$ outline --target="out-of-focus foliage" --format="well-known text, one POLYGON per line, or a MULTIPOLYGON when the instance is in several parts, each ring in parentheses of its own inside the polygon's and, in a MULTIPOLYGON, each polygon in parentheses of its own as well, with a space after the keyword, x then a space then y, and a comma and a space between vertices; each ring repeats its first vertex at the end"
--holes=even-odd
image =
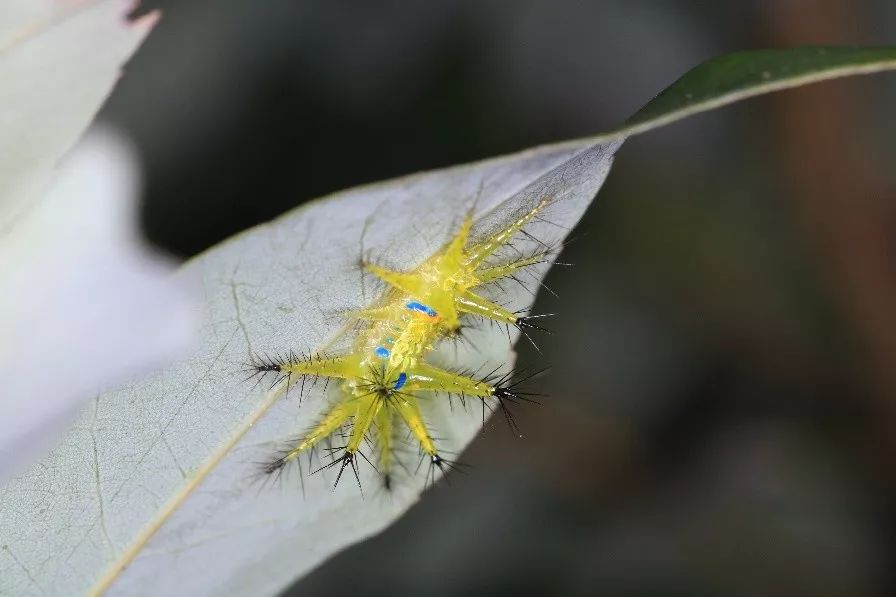
POLYGON ((52 0, 11 0, 0 9, 0 288, 0 376, 4 380, 0 400, 0 483, 47 452, 77 413, 97 392, 173 359, 192 339, 189 291, 170 286, 171 265, 147 253, 136 231, 137 170, 129 146, 111 132, 95 133, 74 155, 66 155, 93 119, 118 77, 122 65, 157 21, 154 13, 129 23, 126 14, 132 4, 114 0, 63 2, 52 0))

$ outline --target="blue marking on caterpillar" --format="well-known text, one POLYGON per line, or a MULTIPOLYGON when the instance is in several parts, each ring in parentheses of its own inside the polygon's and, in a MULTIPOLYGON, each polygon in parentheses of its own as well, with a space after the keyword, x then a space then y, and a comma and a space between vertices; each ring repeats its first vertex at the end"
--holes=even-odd
POLYGON ((436 311, 429 307, 419 302, 415 301, 411 301, 406 304, 406 307, 410 310, 416 311, 424 313, 430 317, 434 317, 437 315, 436 311))
POLYGON ((384 359, 389 358, 390 354, 390 352, 387 348, 380 346, 373 351, 379 357, 384 359))
POLYGON ((394 390, 399 390, 404 386, 407 381, 407 373, 403 372, 399 374, 399 375, 393 387, 394 390))

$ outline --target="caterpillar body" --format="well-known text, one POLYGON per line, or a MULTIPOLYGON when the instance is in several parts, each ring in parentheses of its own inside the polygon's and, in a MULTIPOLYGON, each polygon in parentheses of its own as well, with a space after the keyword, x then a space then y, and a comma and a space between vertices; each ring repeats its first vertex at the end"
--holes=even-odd
POLYGON ((419 401, 424 394, 447 394, 493 402, 506 412, 508 402, 531 399, 507 375, 479 377, 444 369, 427 362, 426 357, 441 341, 459 335, 462 317, 475 316, 501 324, 512 325, 524 332, 528 329, 544 330, 534 322, 541 316, 521 316, 477 293, 477 289, 510 277, 525 268, 545 262, 555 251, 550 247, 495 264, 491 258, 517 235, 528 235, 524 229, 551 200, 547 196, 518 218, 480 241, 471 240, 472 217, 468 215, 454 236, 445 246, 410 272, 396 272, 368 262, 361 266, 388 285, 388 290, 369 307, 349 314, 362 327, 350 349, 345 354, 297 356, 254 363, 251 368, 256 375, 276 374, 287 385, 309 377, 340 381, 338 396, 307 433, 265 466, 265 472, 274 473, 339 433, 346 439, 341 455, 322 468, 339 467, 338 482, 347 467, 358 477, 358 456, 370 460, 361 450, 367 441, 375 447, 375 467, 389 490, 397 462, 396 431, 403 426, 432 468, 447 469, 455 464, 443 456, 422 414, 419 401))

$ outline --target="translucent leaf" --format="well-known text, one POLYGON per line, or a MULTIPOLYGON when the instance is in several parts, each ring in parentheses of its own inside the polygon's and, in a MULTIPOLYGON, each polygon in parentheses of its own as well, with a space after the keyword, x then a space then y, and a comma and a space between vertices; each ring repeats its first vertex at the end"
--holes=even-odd
MULTIPOLYGON (((177 367, 95 400, 59 449, 40 465, 0 490, 0 532, 8 557, 0 561, 3 589, 14 592, 82 593, 91 586, 110 587, 112 594, 269 594, 281 588, 337 550, 384 527, 416 500, 426 476, 409 474, 391 496, 377 495, 378 482, 372 469, 362 469, 363 498, 357 487, 345 482, 332 492, 332 474, 289 475, 273 487, 258 478, 259 467, 281 444, 313 423, 325 402, 321 384, 307 393, 300 408, 295 391, 288 399, 244 381, 244 365, 256 354, 317 349, 342 325, 338 312, 370 302, 375 290, 369 279, 363 284, 356 264, 362 251, 395 268, 411 266, 437 250, 456 229, 464 213, 475 203, 480 231, 502 223, 547 195, 553 202, 528 232, 543 242, 556 243, 576 223, 604 180, 616 145, 563 144, 495 160, 428 173, 340 193, 301 208, 225 242, 188 264, 181 274, 201 276, 208 308, 200 351, 177 367)), ((447 450, 461 450, 482 425, 481 411, 436 399, 428 401, 429 414, 447 450)), ((463 367, 499 366, 514 360, 506 332, 485 327, 469 337, 475 347, 448 351, 446 358, 463 367)), ((531 305, 532 295, 522 288, 507 286, 500 299, 518 309, 531 305)))

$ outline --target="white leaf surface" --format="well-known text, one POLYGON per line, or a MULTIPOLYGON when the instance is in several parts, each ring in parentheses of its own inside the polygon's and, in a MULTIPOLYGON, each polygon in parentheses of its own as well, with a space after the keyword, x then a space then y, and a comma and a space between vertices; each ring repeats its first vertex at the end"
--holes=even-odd
POLYGON ((148 365, 157 364, 185 339, 184 308, 180 290, 170 287, 167 265, 141 251, 135 228, 136 179, 127 147, 108 133, 93 137, 62 171, 59 165, 90 122, 118 78, 121 66, 143 39, 157 18, 155 13, 129 23, 125 17, 136 3, 122 0, 6 0, 0 4, 0 331, 0 374, 7 380, 0 395, 0 482, 50 446, 88 398, 104 386, 148 365), (133 335, 152 326, 153 336, 149 342, 133 343, 133 335), (46 361, 52 361, 54 374, 48 376, 46 361))
POLYGON ((3 0, 0 4, 0 150, 0 237, 8 233, 12 225, 39 202, 54 167, 87 127, 117 80, 123 63, 133 52, 158 18, 158 13, 151 13, 134 22, 126 22, 125 16, 134 6, 134 1, 116 0, 3 0))
MULTIPOLYGON (((322 347, 342 327, 338 312, 368 303, 379 290, 371 279, 363 279, 356 265, 361 252, 394 269, 411 267, 441 247, 475 201, 478 233, 502 224, 546 195, 554 200, 529 232, 547 243, 559 241, 581 216, 604 181, 618 142, 595 147, 583 141, 539 148, 503 158, 416 175, 343 192, 312 203, 229 240, 190 262, 181 273, 202 278, 207 308, 200 350, 173 368, 95 399, 57 451, 38 465, 0 489, 0 594, 67 595, 106 590, 112 595, 272 595, 339 550, 387 526, 417 499, 424 485, 423 473, 400 481, 393 495, 382 495, 373 469, 362 467, 363 498, 354 484, 342 482, 334 492, 332 474, 290 475, 276 485, 258 478, 258 464, 315 420, 326 403, 322 383, 306 394, 300 407, 295 390, 286 398, 243 381, 243 368, 252 355, 322 347)), ((434 398, 423 404, 446 450, 462 450, 482 425, 479 409, 448 408, 447 400, 434 398)), ((438 357, 450 363, 476 368, 511 363, 514 357, 503 329, 485 326, 471 337, 478 350, 443 351, 438 357)), ((507 285, 500 297, 513 308, 526 308, 533 299, 525 290, 507 285)))
POLYGON ((0 329, 5 330, 0 341, 0 378, 5 380, 0 398, 0 482, 49 449, 89 398, 137 374, 164 365, 191 345, 196 322, 194 289, 172 280, 173 265, 144 249, 136 227, 137 170, 131 147, 111 129, 92 130, 62 164, 41 201, 0 240, 0 329))

